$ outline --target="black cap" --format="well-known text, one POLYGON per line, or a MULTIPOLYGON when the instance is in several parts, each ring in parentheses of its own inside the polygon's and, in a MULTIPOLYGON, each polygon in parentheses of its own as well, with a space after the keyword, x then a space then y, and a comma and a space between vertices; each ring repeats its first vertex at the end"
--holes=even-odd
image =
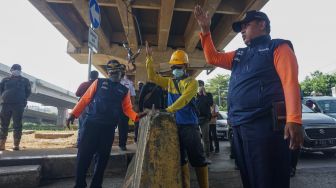
POLYGON ((265 13, 259 11, 253 10, 250 11, 246 12, 245 16, 241 21, 235 22, 232 25, 232 29, 236 32, 238 33, 241 32, 242 28, 241 25, 244 24, 245 24, 254 20, 264 20, 269 27, 270 21, 268 17, 265 13))
POLYGON ((18 64, 13 64, 10 70, 21 70, 21 66, 18 64))

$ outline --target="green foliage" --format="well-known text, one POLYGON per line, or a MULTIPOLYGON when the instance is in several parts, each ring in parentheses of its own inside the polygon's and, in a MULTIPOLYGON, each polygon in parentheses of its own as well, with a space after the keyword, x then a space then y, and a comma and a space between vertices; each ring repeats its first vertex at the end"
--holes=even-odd
MULTIPOLYGON (((26 122, 24 122, 23 125, 22 129, 25 130, 39 130, 54 131, 58 131, 67 130, 67 128, 61 126, 57 126, 53 124, 41 124, 26 122)), ((71 130, 76 130, 77 128, 77 126, 72 125, 71 128, 71 130)), ((9 127, 9 131, 12 131, 13 129, 12 122, 9 127)))
POLYGON ((331 88, 336 86, 336 73, 332 74, 325 74, 319 71, 315 71, 314 73, 311 73, 311 75, 306 77, 304 81, 300 83, 304 96, 310 96, 313 91, 317 93, 321 93, 323 95, 331 95, 331 88))
POLYGON ((219 74, 214 77, 214 78, 208 80, 208 81, 205 87, 206 87, 207 92, 213 93, 214 101, 219 106, 220 110, 222 110, 226 111, 227 109, 227 101, 228 85, 230 77, 230 75, 221 74, 219 74))

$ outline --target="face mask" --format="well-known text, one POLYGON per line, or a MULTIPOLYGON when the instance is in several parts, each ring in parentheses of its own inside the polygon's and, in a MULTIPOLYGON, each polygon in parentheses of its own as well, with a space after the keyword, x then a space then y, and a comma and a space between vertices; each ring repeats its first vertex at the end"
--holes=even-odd
POLYGON ((184 74, 184 70, 182 69, 174 69, 173 72, 172 72, 175 78, 179 78, 183 76, 184 74))
POLYGON ((11 70, 12 75, 15 76, 20 76, 21 75, 21 71, 19 70, 11 70))
POLYGON ((109 73, 109 79, 113 82, 120 82, 121 78, 121 73, 120 72, 117 72, 113 73, 109 73))
POLYGON ((198 88, 198 92, 203 92, 204 90, 204 86, 199 86, 198 88))

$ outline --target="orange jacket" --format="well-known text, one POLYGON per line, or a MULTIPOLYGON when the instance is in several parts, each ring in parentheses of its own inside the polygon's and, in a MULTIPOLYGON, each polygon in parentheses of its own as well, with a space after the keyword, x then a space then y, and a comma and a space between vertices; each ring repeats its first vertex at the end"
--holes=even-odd
MULTIPOLYGON (((274 65, 277 72, 280 78, 282 85, 284 93, 285 98, 287 118, 287 122, 291 122, 295 123, 302 124, 301 103, 301 99, 299 86, 298 79, 298 65, 296 57, 292 49, 286 44, 281 44, 274 52, 274 65)), ((207 63, 226 69, 231 70, 232 66, 233 59, 235 55, 235 51, 227 52, 218 52, 215 48, 210 33, 205 34, 201 33, 200 34, 202 45, 207 63)))
MULTIPOLYGON (((87 90, 76 105, 72 111, 71 114, 75 116, 76 118, 79 117, 82 112, 85 108, 91 101, 94 96, 97 90, 98 80, 95 80, 92 84, 87 90)), ((124 98, 122 102, 122 106, 124 114, 134 121, 138 121, 139 119, 137 114, 133 109, 130 97, 130 93, 128 92, 126 96, 124 98)))

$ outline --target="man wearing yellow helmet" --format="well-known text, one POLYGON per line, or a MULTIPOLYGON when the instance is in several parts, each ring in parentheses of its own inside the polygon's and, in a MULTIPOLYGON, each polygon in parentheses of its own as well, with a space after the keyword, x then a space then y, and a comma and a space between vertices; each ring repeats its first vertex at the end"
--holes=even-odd
POLYGON ((152 50, 146 41, 146 65, 148 77, 149 80, 155 83, 163 88, 168 90, 168 106, 165 111, 175 114, 175 118, 178 129, 180 144, 180 149, 182 172, 183 187, 190 187, 190 179, 188 161, 195 168, 199 186, 201 188, 208 188, 208 169, 199 131, 198 124, 197 110, 194 97, 196 96, 198 89, 198 82, 193 78, 188 76, 186 71, 188 63, 189 63, 188 56, 183 50, 178 50, 173 53, 169 62, 172 70, 173 78, 167 77, 163 77, 155 73, 153 66, 152 50))

